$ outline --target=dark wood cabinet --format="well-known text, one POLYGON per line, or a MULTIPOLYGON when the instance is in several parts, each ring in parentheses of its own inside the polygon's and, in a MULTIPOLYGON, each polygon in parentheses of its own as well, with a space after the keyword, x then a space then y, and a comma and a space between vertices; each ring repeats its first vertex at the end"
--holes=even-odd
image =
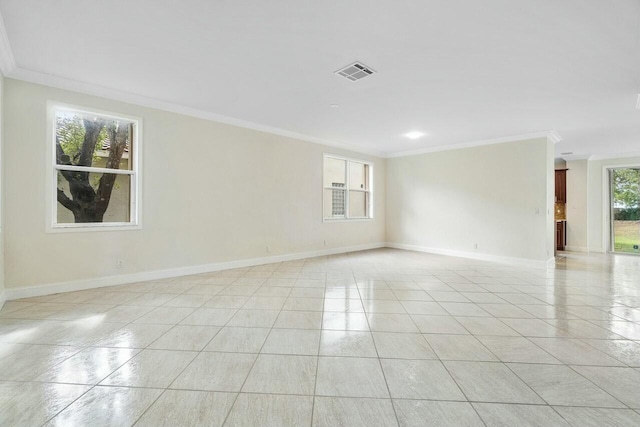
POLYGON ((562 251, 565 249, 565 222, 563 221, 556 221, 556 249, 562 251))
POLYGON ((561 170, 555 170, 555 193, 556 203, 566 203, 566 175, 567 169, 563 169, 561 170))

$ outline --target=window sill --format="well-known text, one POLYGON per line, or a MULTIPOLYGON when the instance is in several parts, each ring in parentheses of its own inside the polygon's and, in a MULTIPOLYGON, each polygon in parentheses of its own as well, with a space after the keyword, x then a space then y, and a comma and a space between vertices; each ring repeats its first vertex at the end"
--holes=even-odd
POLYGON ((324 218, 323 221, 324 223, 345 222, 365 222, 374 221, 374 218, 354 218, 350 219, 340 218, 334 219, 328 218, 324 218))
POLYGON ((46 232, 51 233, 83 232, 93 232, 116 231, 130 231, 143 229, 140 224, 114 224, 104 225, 88 224, 86 225, 64 225, 48 226, 46 232))

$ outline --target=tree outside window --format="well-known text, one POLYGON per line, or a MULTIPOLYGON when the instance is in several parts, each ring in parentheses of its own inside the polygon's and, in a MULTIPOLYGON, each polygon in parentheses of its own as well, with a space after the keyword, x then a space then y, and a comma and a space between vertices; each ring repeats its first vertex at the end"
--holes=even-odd
POLYGON ((56 108, 54 141, 55 157, 54 171, 55 177, 55 198, 56 202, 53 225, 66 227, 76 225, 136 225, 136 180, 138 180, 135 154, 138 121, 95 113, 60 108, 56 108))

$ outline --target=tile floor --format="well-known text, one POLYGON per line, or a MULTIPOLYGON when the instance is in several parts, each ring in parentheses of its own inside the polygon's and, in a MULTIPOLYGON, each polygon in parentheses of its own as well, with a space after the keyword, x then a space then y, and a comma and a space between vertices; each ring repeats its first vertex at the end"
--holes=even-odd
POLYGON ((505 425, 576 426, 640 426, 640 257, 562 255, 555 269, 546 271, 396 250, 384 249, 62 294, 8 302, 0 312, 0 425, 13 426, 131 426, 219 426, 483 426, 505 425))

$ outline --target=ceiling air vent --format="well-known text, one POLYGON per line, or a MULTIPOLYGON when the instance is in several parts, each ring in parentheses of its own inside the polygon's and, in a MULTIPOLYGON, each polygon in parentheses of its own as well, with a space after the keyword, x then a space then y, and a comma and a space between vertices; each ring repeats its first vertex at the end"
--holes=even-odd
POLYGON ((356 81, 372 75, 375 71, 369 67, 359 62, 354 62, 354 63, 336 71, 334 73, 346 78, 351 81, 356 81))

